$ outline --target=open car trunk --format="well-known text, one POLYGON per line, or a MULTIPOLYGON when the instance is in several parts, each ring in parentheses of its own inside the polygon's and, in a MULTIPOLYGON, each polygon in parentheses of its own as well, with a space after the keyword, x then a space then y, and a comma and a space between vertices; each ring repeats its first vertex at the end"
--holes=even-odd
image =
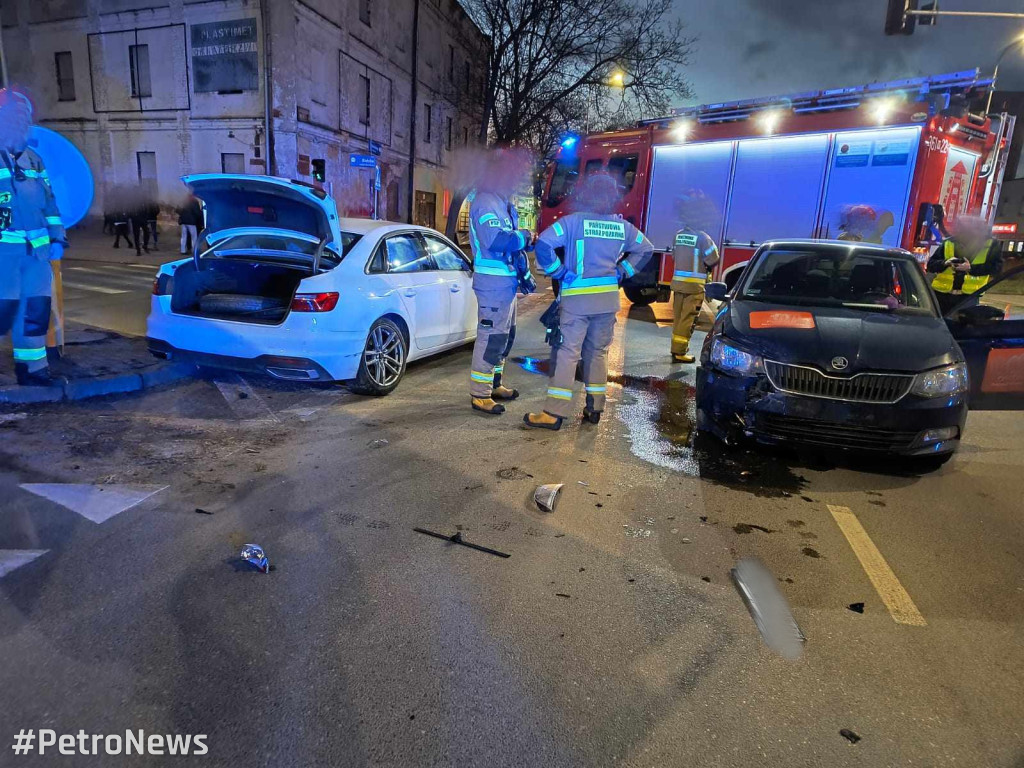
POLYGON ((201 259, 198 271, 194 262, 181 264, 174 273, 171 306, 172 313, 269 325, 280 324, 287 315, 299 282, 313 273, 310 267, 240 259, 236 258, 227 259, 201 259))

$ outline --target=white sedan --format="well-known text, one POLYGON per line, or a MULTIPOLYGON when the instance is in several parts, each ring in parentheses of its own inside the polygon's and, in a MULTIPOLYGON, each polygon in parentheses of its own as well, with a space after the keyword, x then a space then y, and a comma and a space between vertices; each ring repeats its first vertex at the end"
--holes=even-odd
POLYGON ((477 315, 470 260, 441 234, 429 228, 376 220, 339 218, 334 201, 322 191, 301 183, 265 176, 209 174, 183 177, 206 208, 206 225, 192 256, 163 265, 156 276, 147 328, 149 351, 162 358, 195 362, 205 366, 264 372, 281 379, 309 381, 350 381, 351 388, 364 394, 385 395, 397 386, 409 361, 438 353, 475 339, 477 315))

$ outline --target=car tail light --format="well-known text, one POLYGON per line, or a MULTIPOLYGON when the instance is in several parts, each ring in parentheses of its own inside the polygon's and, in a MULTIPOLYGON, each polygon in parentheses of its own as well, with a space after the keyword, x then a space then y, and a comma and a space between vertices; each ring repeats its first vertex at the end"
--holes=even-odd
POLYGON ((291 311, 298 312, 327 312, 333 310, 337 305, 339 298, 339 292, 325 292, 327 293, 305 294, 296 294, 293 299, 291 305, 291 311))
POLYGON ((173 276, 168 274, 158 274, 153 282, 152 289, 152 294, 157 296, 162 295, 170 295, 173 291, 173 276))

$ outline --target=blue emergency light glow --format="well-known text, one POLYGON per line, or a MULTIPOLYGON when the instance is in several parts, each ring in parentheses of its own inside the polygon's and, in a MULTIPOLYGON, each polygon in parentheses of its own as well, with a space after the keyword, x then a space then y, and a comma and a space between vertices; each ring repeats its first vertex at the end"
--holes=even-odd
POLYGON ((562 139, 561 146, 565 149, 569 150, 575 147, 578 141, 579 137, 575 135, 568 135, 562 139))
POLYGON ((94 181, 90 166, 81 152, 67 139, 54 131, 38 126, 32 126, 29 143, 42 159, 46 168, 64 227, 72 227, 84 218, 92 203, 94 191, 94 181))

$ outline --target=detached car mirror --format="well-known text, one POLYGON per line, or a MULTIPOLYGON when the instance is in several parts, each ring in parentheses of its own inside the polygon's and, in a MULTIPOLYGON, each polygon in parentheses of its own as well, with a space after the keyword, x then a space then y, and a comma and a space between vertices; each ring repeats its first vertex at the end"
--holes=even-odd
POLYGON ((995 307, 984 305, 978 305, 957 310, 952 313, 951 318, 954 322, 963 325, 977 325, 998 322, 1004 320, 1004 311, 995 307))
POLYGON ((705 297, 712 300, 721 301, 725 299, 730 290, 727 284, 723 282, 712 282, 705 285, 705 297))

